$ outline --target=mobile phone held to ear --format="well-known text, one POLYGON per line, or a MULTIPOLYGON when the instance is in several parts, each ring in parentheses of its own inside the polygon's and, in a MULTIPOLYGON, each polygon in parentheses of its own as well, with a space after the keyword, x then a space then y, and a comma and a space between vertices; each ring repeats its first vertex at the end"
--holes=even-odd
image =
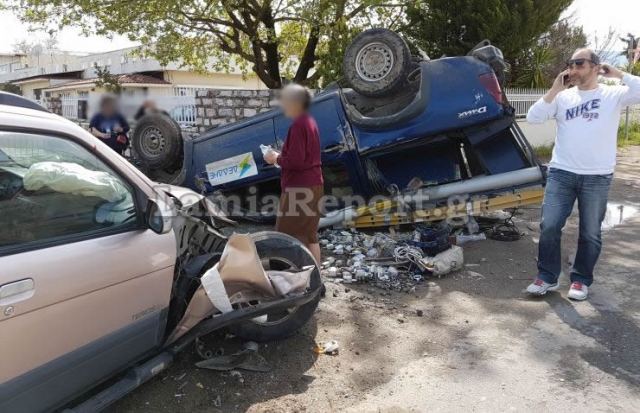
POLYGON ((603 66, 602 69, 602 73, 604 74, 608 74, 610 72, 609 67, 605 66, 603 66))
POLYGON ((563 77, 563 85, 565 86, 569 86, 570 76, 567 74, 566 73, 563 77))

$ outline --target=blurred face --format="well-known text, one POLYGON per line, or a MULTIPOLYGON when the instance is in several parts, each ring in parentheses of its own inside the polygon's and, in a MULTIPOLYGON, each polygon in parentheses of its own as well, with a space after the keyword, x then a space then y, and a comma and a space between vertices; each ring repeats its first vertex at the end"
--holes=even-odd
POLYGON ((568 62, 569 75, 571 84, 579 87, 582 86, 586 86, 596 81, 600 69, 600 65, 594 64, 591 60, 591 54, 587 51, 579 51, 574 53, 572 57, 568 62))
POLYGON ((157 110, 157 107, 155 101, 152 101, 148 100, 143 103, 143 107, 148 110, 157 110))
POLYGON ((279 102, 285 116, 289 118, 295 118, 301 114, 305 111, 302 103, 290 96, 283 94, 281 97, 279 102))
POLYGON ((112 100, 108 100, 104 102, 103 102, 101 107, 101 111, 103 115, 109 116, 114 114, 115 112, 115 104, 112 100))

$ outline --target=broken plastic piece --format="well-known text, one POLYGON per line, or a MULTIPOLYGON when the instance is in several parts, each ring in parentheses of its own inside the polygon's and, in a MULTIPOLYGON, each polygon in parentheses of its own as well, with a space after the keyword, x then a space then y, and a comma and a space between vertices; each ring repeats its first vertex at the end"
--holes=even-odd
POLYGON ((355 276, 356 280, 363 280, 369 278, 368 275, 368 273, 363 269, 358 269, 357 271, 356 269, 355 276))
POLYGON ((339 353, 339 344, 335 339, 330 341, 317 343, 317 344, 314 350, 317 354, 321 354, 336 355, 339 353))
POLYGON ((271 370, 271 366, 269 366, 265 359, 252 349, 245 348, 239 352, 226 356, 213 357, 196 363, 196 367, 220 371, 226 371, 238 369, 242 369, 250 371, 267 372, 271 370))
POLYGON ((463 250, 460 246, 452 246, 451 248, 433 257, 424 257, 420 262, 425 268, 437 276, 444 275, 450 272, 461 269, 464 265, 463 250))
POLYGON ((348 283, 354 282, 353 281, 353 277, 351 273, 347 271, 342 272, 342 276, 343 282, 348 283))
POLYGON ((456 245, 460 246, 463 245, 468 242, 485 240, 487 239, 485 234, 483 233, 478 233, 480 234, 463 235, 465 234, 457 235, 456 238, 456 245))
POLYGON ((308 288, 312 271, 316 268, 313 266, 305 266, 302 271, 298 272, 278 271, 268 270, 267 274, 277 294, 282 295, 282 296, 294 293, 303 293, 308 288))

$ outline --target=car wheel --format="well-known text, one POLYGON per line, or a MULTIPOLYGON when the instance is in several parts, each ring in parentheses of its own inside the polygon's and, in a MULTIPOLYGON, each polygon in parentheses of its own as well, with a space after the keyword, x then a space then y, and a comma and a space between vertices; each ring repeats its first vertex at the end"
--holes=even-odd
POLYGON ((182 137, 180 129, 173 119, 163 114, 155 113, 143 116, 138 122, 133 133, 132 140, 133 147, 137 155, 146 166, 151 169, 158 169, 169 168, 175 165, 182 160, 182 137))
POLYGON ((412 61, 409 48, 403 38, 391 30, 385 29, 371 29, 363 32, 357 36, 348 47, 343 60, 343 73, 350 86, 357 92, 366 96, 377 97, 392 93, 398 89, 404 82, 411 68, 412 61))
POLYGON ((169 184, 172 185, 180 185, 182 182, 182 177, 181 175, 182 171, 180 168, 174 169, 170 169, 153 169, 149 170, 146 174, 149 178, 156 182, 169 184))
MULTIPOLYGON (((261 342, 277 340, 290 336, 307 323, 312 316, 320 300, 320 296, 304 305, 285 309, 271 313, 264 316, 230 326, 229 330, 234 334, 243 339, 261 342)), ((275 270, 285 270, 289 268, 300 268, 310 265, 316 265, 311 275, 310 286, 313 290, 321 285, 320 273, 313 257, 309 250, 295 238, 283 233, 272 231, 264 231, 250 234, 255 243, 258 254, 265 263, 268 259, 268 268, 275 270)))

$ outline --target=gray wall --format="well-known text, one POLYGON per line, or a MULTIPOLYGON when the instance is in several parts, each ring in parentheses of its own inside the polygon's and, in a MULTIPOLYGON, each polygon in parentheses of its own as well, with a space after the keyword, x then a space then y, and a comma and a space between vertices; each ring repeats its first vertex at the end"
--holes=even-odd
POLYGON ((196 125, 198 132, 202 132, 208 129, 237 121, 246 117, 250 117, 262 112, 268 111, 277 105, 275 90, 225 90, 209 89, 196 92, 196 108, 197 112, 196 125))
POLYGON ((556 123, 553 119, 541 124, 528 124, 525 119, 519 119, 518 123, 524 134, 527 139, 533 147, 546 146, 552 145, 554 143, 556 135, 556 123))

